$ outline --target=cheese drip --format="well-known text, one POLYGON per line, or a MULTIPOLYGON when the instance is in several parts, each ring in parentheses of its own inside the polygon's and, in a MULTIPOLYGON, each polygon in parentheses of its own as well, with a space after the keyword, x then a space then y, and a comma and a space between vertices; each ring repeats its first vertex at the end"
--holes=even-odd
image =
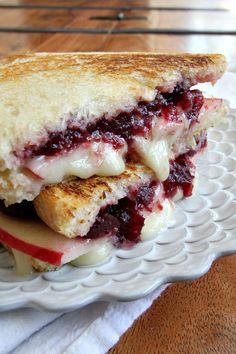
POLYGON ((141 232, 141 239, 142 241, 152 239, 156 237, 160 231, 162 231, 167 227, 169 222, 172 218, 173 212, 173 207, 171 203, 167 198, 162 204, 163 208, 162 210, 157 210, 152 212, 146 217, 144 225, 141 232))
POLYGON ((99 176, 114 176, 119 175, 124 172, 125 168, 124 155, 127 149, 126 146, 118 150, 114 149, 112 145, 101 142, 97 143, 93 143, 86 147, 81 147, 65 155, 61 155, 56 157, 48 158, 44 156, 40 156, 30 160, 26 166, 26 167, 43 180, 43 184, 58 183, 62 181, 66 177, 72 175, 85 179, 90 177, 95 174, 99 176))
MULTIPOLYGON (((25 167, 41 179, 43 184, 59 183, 66 177, 73 175, 85 179, 94 175, 103 176, 114 176, 119 175, 125 171, 125 160, 124 156, 127 151, 127 146, 117 150, 110 144, 98 142, 85 147, 80 147, 74 151, 66 154, 48 158, 44 156, 40 156, 32 159, 27 163, 25 167)), ((169 159, 170 151, 167 140, 163 139, 161 140, 156 138, 150 139, 146 139, 142 137, 136 137, 133 146, 144 164, 152 169, 155 173, 159 181, 165 180, 169 174, 169 159)))
POLYGON ((138 153, 141 158, 143 163, 154 171, 159 181, 163 181, 167 179, 169 174, 169 149, 168 145, 167 140, 163 139, 162 140, 154 139, 146 139, 142 137, 136 137, 134 144, 135 149, 138 153))
POLYGON ((24 276, 29 275, 33 273, 33 269, 30 260, 30 256, 22 252, 12 248, 11 250, 13 254, 14 258, 16 271, 17 275, 22 276, 24 276))
POLYGON ((106 260, 110 255, 112 251, 112 245, 108 243, 107 243, 103 245, 102 245, 96 249, 92 250, 85 254, 77 258, 71 262, 69 263, 72 265, 77 267, 82 266, 89 266, 97 264, 102 262, 106 260))

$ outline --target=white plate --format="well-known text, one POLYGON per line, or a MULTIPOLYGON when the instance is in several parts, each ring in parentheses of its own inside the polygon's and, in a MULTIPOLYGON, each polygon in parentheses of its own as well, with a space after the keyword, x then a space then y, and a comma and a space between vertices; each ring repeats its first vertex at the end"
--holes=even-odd
POLYGON ((177 203, 175 214, 175 221, 167 231, 163 232, 154 240, 142 243, 133 249, 128 251, 117 250, 107 262, 96 267, 76 268, 69 266, 65 266, 57 272, 38 274, 25 278, 19 278, 14 273, 8 253, 3 250, 0 255, 0 310, 4 310, 23 307, 30 307, 41 308, 53 311, 67 311, 75 309, 97 300, 110 300, 127 301, 139 298, 147 294, 162 284, 172 282, 196 278, 206 273, 215 259, 221 256, 236 253, 236 124, 232 112, 229 116, 227 122, 218 129, 213 129, 209 134, 209 149, 197 161, 199 176, 198 189, 194 196, 177 203))

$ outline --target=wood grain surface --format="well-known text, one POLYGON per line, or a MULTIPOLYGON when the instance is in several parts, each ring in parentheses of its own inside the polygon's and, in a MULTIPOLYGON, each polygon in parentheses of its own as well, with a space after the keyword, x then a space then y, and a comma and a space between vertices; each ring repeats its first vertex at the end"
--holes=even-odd
MULTIPOLYGON (((109 1, 95 0, 21 0, 4 1, 0 0, 0 56, 27 51, 141 51, 172 52, 222 52, 227 56, 230 70, 236 72, 236 36, 230 32, 236 31, 236 7, 234 2, 217 0, 192 1, 182 0, 113 0, 109 1), (166 33, 171 29, 206 31, 222 31, 225 35, 209 34, 174 34, 166 33), (153 30, 166 30, 165 34, 146 34, 138 29, 153 30), (135 28, 136 34, 113 33, 114 30, 124 31, 135 28), (134 19, 126 19, 120 20, 116 17, 121 11, 125 17, 134 17, 134 19), (83 30, 94 31, 103 29, 104 33, 82 33, 83 30), (138 15, 147 19, 137 19, 138 15), (90 19, 95 16, 101 19, 90 19), (69 30, 73 33, 62 33, 69 30), (53 28, 55 33, 49 33, 53 28), (51 6, 58 6, 54 10, 51 6)), ((154 354, 175 354, 236 353, 236 256, 231 256, 216 261, 211 270, 199 280, 171 285, 133 325, 120 339, 118 343, 110 350, 109 354, 147 353, 154 354)))
POLYGON ((109 354, 134 353, 177 354, 209 354, 213 353, 228 354, 232 354, 236 353, 236 277, 235 273, 236 261, 236 257, 232 256, 218 260, 207 274, 198 280, 171 285, 158 300, 155 301, 149 310, 138 319, 133 325, 120 339, 119 343, 109 351, 109 354))

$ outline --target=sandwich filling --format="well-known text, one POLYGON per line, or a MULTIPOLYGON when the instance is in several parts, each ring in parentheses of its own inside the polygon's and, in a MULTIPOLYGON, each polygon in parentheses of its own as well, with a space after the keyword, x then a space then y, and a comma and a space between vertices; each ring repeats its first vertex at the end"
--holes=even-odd
POLYGON ((68 120, 68 125, 66 131, 48 132, 47 139, 37 145, 28 145, 21 151, 15 151, 16 156, 21 159, 21 167, 23 171, 40 185, 60 182, 65 178, 72 175, 82 178, 88 178, 93 175, 108 176, 121 174, 125 169, 125 160, 140 161, 153 170, 159 181, 163 181, 169 176, 169 161, 191 149, 195 149, 196 141, 200 132, 207 128, 204 123, 206 120, 208 125, 210 121, 203 118, 210 114, 213 106, 215 112, 221 113, 223 108, 222 100, 210 99, 204 99, 200 90, 183 89, 184 85, 175 88, 172 93, 157 93, 155 99, 150 102, 140 101, 132 111, 119 113, 116 117, 102 117, 84 127, 83 120, 76 122, 72 115, 68 120))
POLYGON ((140 136, 149 137, 152 128, 154 124, 153 119, 158 117, 164 119, 166 123, 173 124, 177 123, 182 124, 182 112, 186 116, 189 126, 197 122, 200 110, 203 106, 204 100, 202 93, 198 90, 182 90, 179 86, 171 93, 162 93, 158 92, 154 100, 150 102, 139 101, 137 105, 131 112, 121 112, 115 117, 102 117, 95 122, 84 126, 83 120, 76 122, 73 116, 68 119, 68 126, 65 131, 57 132, 49 132, 47 140, 36 146, 26 146, 23 151, 16 153, 25 158, 39 156, 54 156, 74 149, 80 145, 92 142, 102 141, 111 144, 117 150, 126 143, 130 144, 136 136, 140 136))
POLYGON ((86 120, 77 113, 63 115, 63 124, 64 130, 48 128, 46 133, 38 133, 37 142, 30 142, 18 145, 10 155, 7 168, 3 167, 0 176, 0 194, 6 205, 19 203, 23 200, 34 200, 43 188, 50 184, 59 183, 73 175, 85 179, 95 175, 100 176, 118 176, 125 171, 126 164, 130 161, 139 162, 152 169, 158 181, 165 181, 168 177, 170 170, 170 161, 191 150, 195 151, 199 140, 210 126, 214 125, 225 112, 225 107, 222 99, 204 98, 200 90, 191 89, 187 83, 182 84, 175 87, 171 93, 154 91, 150 101, 138 99, 135 105, 125 111, 119 111, 112 115, 106 113, 93 119, 86 120))
POLYGON ((153 221, 150 216, 161 214, 164 210, 169 216, 172 208, 170 203, 164 200, 162 186, 155 181, 153 181, 148 184, 141 185, 136 189, 131 188, 127 196, 121 199, 115 204, 111 205, 109 204, 99 212, 87 235, 83 237, 78 236, 71 239, 65 237, 54 231, 41 221, 32 213, 29 219, 29 205, 25 205, 26 214, 25 216, 21 206, 21 218, 17 217, 19 210, 2 206, 2 213, 0 213, 0 220, 1 224, 0 233, 0 241, 7 247, 21 252, 40 261, 45 262, 57 267, 74 260, 82 255, 92 251, 98 250, 106 244, 115 247, 128 248, 139 242, 141 238, 146 239, 154 236, 152 233, 157 231, 157 227, 161 229, 165 226, 164 220, 160 219, 153 229, 153 221), (24 217, 27 216, 27 223, 24 217), (34 237, 31 236, 33 231, 34 237))
MULTIPOLYGON (((192 151, 171 161, 169 178, 164 182, 158 182, 151 171, 141 166, 143 175, 139 174, 139 182, 129 184, 125 196, 118 198, 117 203, 112 203, 107 199, 106 204, 99 210, 86 235, 82 237, 78 234, 70 238, 57 232, 55 225, 49 223, 39 211, 36 202, 35 207, 40 216, 48 225, 44 224, 38 217, 31 202, 27 202, 5 208, 3 204, 0 216, 1 227, 0 232, 0 241, 13 251, 14 256, 22 261, 22 252, 27 256, 28 262, 38 270, 49 270, 72 261, 77 265, 90 263, 84 255, 92 256, 93 260, 101 260, 101 253, 107 257, 113 248, 130 248, 140 241, 150 239, 166 226, 171 217, 173 208, 171 200, 180 190, 185 197, 191 195, 194 179, 194 166, 191 161, 192 151), (82 263, 80 257, 83 256, 82 263)), ((40 203, 46 197, 42 194, 39 198, 40 203)), ((45 212, 50 213, 50 204, 45 212)), ((80 188, 80 182, 78 178, 78 188, 80 188)), ((48 186, 49 193, 52 187, 48 186)), ((117 178, 122 180, 123 176, 117 178)), ((53 201, 58 207, 57 202, 53 201)))
POLYGON ((153 102, 139 102, 137 107, 130 112, 123 112, 114 118, 103 117, 93 124, 85 127, 73 125, 73 118, 65 132, 49 133, 48 140, 41 145, 25 147, 23 151, 15 153, 22 161, 22 170, 40 185, 46 185, 33 202, 29 202, 2 207, 0 235, 0 241, 8 248, 12 249, 15 258, 21 264, 30 263, 35 269, 43 271, 50 270, 72 261, 76 264, 89 264, 108 256, 113 248, 129 248, 140 241, 152 238, 167 225, 172 213, 172 201, 179 192, 185 197, 191 196, 194 184, 195 168, 192 158, 207 145, 206 130, 222 116, 225 108, 222 99, 203 99, 201 91, 175 89, 173 93, 158 94, 153 102), (77 201, 70 208, 65 205, 67 198, 77 201), (77 176, 74 185, 66 177, 77 176), (83 200, 87 201, 86 205, 80 205, 81 192, 83 200), (54 189, 64 192, 55 196, 54 189), (28 259, 22 263, 22 255, 28 259), (98 195, 94 192, 98 186, 98 195), (89 189, 89 198, 85 193, 89 189), (140 160, 145 166, 139 165, 140 160), (115 190, 114 185, 120 186, 115 190))

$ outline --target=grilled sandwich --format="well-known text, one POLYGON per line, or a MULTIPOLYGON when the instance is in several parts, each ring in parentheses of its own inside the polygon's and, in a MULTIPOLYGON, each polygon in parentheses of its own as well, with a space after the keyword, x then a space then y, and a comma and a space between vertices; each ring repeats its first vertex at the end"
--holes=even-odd
POLYGON ((27 254, 36 269, 43 270, 61 266, 80 257, 101 247, 129 247, 139 241, 155 236, 171 213, 173 199, 179 191, 184 197, 191 196, 195 178, 194 156, 207 146, 207 129, 217 123, 224 115, 226 110, 223 100, 216 98, 204 98, 202 92, 191 87, 198 83, 217 81, 226 69, 226 60, 221 54, 169 54, 135 53, 36 53, 3 59, 0 65, 0 119, 1 123, 0 138, 0 198, 4 204, 0 218, 0 240, 16 254, 17 250, 27 254))

